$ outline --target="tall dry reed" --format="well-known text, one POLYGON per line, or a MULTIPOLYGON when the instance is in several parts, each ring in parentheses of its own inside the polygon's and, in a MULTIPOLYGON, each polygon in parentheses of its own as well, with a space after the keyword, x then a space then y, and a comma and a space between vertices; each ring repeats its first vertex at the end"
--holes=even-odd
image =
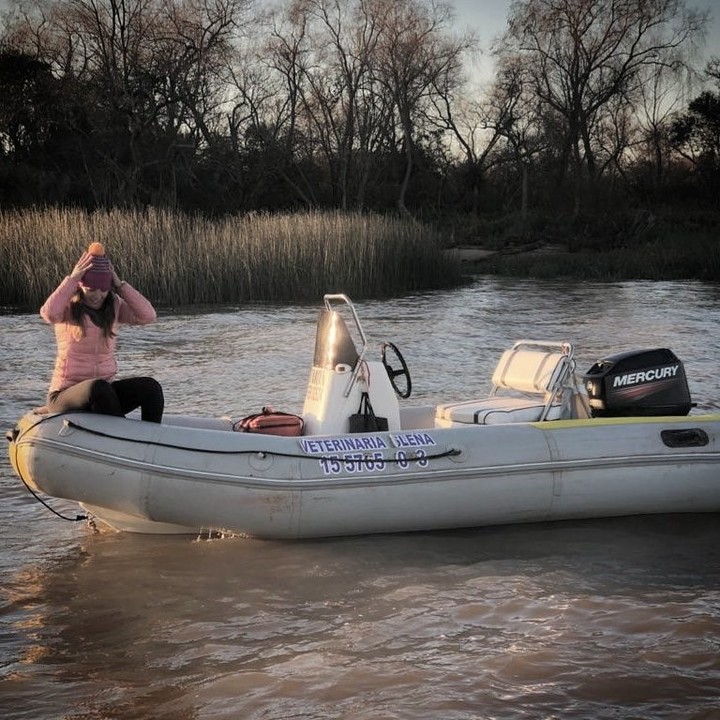
POLYGON ((363 214, 319 213, 276 215, 256 214, 213 220, 161 210, 134 211, 116 210, 88 214, 79 210, 49 209, 0 213, 0 248, 4 269, 0 289, 0 307, 37 308, 73 266, 90 241, 102 241, 119 274, 159 305, 182 306, 190 304, 317 300, 326 292, 344 292, 354 297, 376 297, 454 285, 462 281, 458 261, 446 255, 432 230, 421 224, 397 218, 363 214))

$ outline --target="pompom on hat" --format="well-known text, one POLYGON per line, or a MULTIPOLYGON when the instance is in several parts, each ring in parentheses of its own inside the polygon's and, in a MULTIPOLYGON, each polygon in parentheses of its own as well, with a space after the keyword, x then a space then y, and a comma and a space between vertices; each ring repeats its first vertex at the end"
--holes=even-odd
POLYGON ((81 283, 86 287, 106 291, 110 289, 112 282, 112 274, 109 261, 105 254, 104 246, 98 242, 92 242, 88 248, 87 253, 92 256, 92 267, 81 277, 81 283))

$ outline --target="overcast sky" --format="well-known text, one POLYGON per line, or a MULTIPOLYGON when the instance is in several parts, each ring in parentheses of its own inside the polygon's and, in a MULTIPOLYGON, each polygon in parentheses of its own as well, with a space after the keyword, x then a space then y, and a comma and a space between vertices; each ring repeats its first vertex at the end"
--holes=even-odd
MULTIPOLYGON (((507 16, 513 0, 449 0, 455 7, 458 22, 463 27, 475 32, 485 49, 489 46, 494 37, 502 33, 505 27, 507 16)), ((687 7, 702 10, 709 10, 711 15, 711 22, 708 31, 708 54, 720 55, 720 4, 715 0, 687 0, 687 7)))
MULTIPOLYGON (((478 75, 476 79, 481 85, 492 78, 492 62, 489 52, 492 41, 504 31, 509 10, 513 0, 448 0, 454 6, 458 26, 465 30, 474 32, 479 40, 480 52, 475 62, 478 75)), ((711 12, 711 17, 706 40, 707 44, 705 53, 707 60, 712 55, 720 57, 720 3, 716 0, 687 0, 687 7, 711 12)))
MULTIPOLYGON (((455 8, 458 24, 461 28, 472 31, 477 35, 483 55, 486 55, 494 38, 501 34, 504 30, 508 13, 513 0, 448 0, 455 8)), ((707 56, 713 55, 720 56, 720 3, 716 0, 687 0, 688 7, 704 10, 709 10, 712 16, 707 38, 707 56)), ((4 9, 9 6, 11 0, 0 0, 0 8, 4 9)), ((481 63, 485 67, 490 67, 490 61, 484 58, 481 63)), ((260 5, 264 4, 264 0, 256 0, 260 5)))

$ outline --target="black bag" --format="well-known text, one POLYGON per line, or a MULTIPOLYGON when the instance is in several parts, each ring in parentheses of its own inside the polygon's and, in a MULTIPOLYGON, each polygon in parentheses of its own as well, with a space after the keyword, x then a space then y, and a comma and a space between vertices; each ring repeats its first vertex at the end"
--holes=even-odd
POLYGON ((362 392, 360 404, 357 413, 349 416, 349 432, 354 433, 380 431, 384 431, 388 430, 388 418, 376 416, 373 409, 367 392, 362 392))

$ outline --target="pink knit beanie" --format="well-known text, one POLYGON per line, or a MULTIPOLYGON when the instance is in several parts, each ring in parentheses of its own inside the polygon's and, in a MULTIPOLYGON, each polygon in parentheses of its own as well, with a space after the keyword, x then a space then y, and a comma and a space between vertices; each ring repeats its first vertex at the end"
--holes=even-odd
POLYGON ((105 254, 104 246, 98 242, 94 242, 89 245, 87 252, 92 256, 92 266, 83 276, 81 280, 82 284, 88 288, 101 290, 105 291, 110 289, 112 282, 112 274, 110 268, 110 263, 105 254))

